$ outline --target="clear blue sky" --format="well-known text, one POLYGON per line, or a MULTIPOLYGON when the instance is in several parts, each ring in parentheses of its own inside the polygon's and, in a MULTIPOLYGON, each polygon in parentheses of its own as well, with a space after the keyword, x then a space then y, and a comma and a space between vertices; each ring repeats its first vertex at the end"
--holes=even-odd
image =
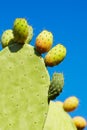
MULTIPOLYGON (((12 28, 13 22, 16 17, 23 17, 27 18, 28 22, 33 26, 34 30, 34 36, 31 44, 34 45, 35 39, 38 33, 44 29, 46 29, 52 32, 54 36, 54 42, 53 46, 54 46, 58 43, 61 43, 66 46, 67 50, 67 56, 65 60, 59 65, 52 68, 48 68, 49 70, 50 75, 52 76, 53 72, 63 72, 65 77, 65 84, 63 92, 61 94, 56 100, 60 100, 64 101, 64 99, 70 96, 74 95, 78 97, 80 101, 80 104, 77 110, 76 110, 71 114, 72 116, 76 115, 80 115, 85 117, 87 121, 87 82, 86 84, 87 78, 87 1, 85 0, 35 0, 37 1, 31 0, 14 0, 16 1, 8 0, 6 1, 2 0, 0 3, 0 35, 1 35, 3 31, 7 29, 12 28)), ((0 48, 1 50, 1 45, 0 48)))

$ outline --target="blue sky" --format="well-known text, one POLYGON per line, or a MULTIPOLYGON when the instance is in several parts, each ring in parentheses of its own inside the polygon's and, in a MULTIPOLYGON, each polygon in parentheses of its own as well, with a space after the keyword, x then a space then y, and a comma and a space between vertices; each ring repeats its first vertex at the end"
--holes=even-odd
MULTIPOLYGON (((59 97, 55 100, 59 100, 63 101, 68 97, 74 95, 78 97, 80 101, 79 107, 75 111, 71 113, 72 116, 79 115, 83 116, 87 119, 87 82, 86 84, 87 78, 87 28, 87 4, 86 0, 65 0, 67 1, 61 0, 43 0, 36 0, 38 1, 31 0, 33 1, 27 0, 19 0, 11 1, 13 0, 9 0, 7 1, 1 1, 0 4, 1 5, 0 10, 0 35, 1 35, 3 31, 7 29, 12 28, 14 19, 18 17, 23 17, 27 18, 28 22, 33 26, 34 30, 34 36, 32 41, 31 44, 34 45, 36 36, 44 29, 46 29, 52 32, 54 36, 54 42, 53 46, 54 46, 59 43, 62 43, 67 49, 67 55, 64 61, 59 65, 52 68, 49 67, 48 69, 51 76, 55 71, 58 72, 63 72, 64 74, 65 79, 65 83, 63 91, 59 97)), ((0 48, 1 50, 1 45, 0 48)))

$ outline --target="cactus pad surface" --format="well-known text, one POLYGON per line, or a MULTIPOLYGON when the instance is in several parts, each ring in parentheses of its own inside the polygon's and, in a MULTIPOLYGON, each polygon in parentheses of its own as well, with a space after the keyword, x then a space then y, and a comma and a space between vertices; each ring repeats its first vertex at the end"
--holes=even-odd
POLYGON ((60 106, 62 105, 58 105, 57 103, 51 101, 50 104, 48 114, 44 128, 44 130, 77 130, 77 129, 74 124, 72 120, 68 114, 62 109, 64 108, 60 106))
POLYGON ((44 61, 43 60, 37 53, 33 47, 27 44, 24 45, 24 46, 20 44, 14 44, 7 47, 0 52, 0 130, 42 130, 45 120, 48 109, 48 91, 50 82, 49 75, 45 67, 44 61))

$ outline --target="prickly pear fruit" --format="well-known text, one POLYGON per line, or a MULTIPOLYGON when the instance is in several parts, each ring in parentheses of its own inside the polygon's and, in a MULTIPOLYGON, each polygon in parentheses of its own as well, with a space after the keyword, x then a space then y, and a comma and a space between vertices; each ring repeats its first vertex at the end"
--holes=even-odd
POLYGON ((7 29, 9 30, 4 31, 1 37, 1 41, 2 45, 3 48, 7 46, 9 45, 7 44, 11 44, 14 40, 14 38, 13 31, 11 29, 7 29))
POLYGON ((47 66, 54 66, 60 63, 61 62, 62 62, 66 55, 66 49, 62 44, 58 44, 50 50, 45 57, 45 62, 47 66))
POLYGON ((35 43, 37 51, 40 53, 44 53, 49 51, 52 45, 53 41, 53 37, 52 33, 46 30, 44 30, 37 36, 36 41, 36 43, 35 43))
POLYGON ((33 34, 33 30, 32 26, 28 25, 29 33, 28 31, 28 36, 25 42, 26 43, 30 43, 31 39, 32 41, 33 34))
POLYGON ((63 73, 54 73, 51 81, 48 93, 48 99, 51 100, 55 99, 61 92, 63 88, 64 84, 64 78, 63 73))
POLYGON ((79 116, 77 116, 73 118, 73 121, 76 126, 78 130, 83 130, 86 126, 86 121, 83 117, 79 116))
POLYGON ((68 98, 64 101, 63 107, 65 111, 70 112, 74 110, 78 107, 79 101, 77 97, 73 96, 72 96, 68 98))
POLYGON ((20 43, 24 43, 28 36, 28 32, 29 30, 27 20, 23 18, 16 18, 14 22, 13 29, 13 33, 15 38, 15 42, 16 41, 20 43))

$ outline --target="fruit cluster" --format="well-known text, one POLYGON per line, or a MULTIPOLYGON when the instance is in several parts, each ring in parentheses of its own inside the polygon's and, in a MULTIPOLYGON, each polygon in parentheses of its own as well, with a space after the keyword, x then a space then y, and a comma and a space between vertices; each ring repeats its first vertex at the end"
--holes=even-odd
MULTIPOLYGON (((56 45, 56 46, 51 49, 53 42, 53 34, 47 30, 43 30, 36 38, 35 47, 38 53, 39 52, 41 54, 47 52, 49 53, 45 56, 44 60, 46 65, 49 66, 54 66, 60 63, 65 58, 66 54, 66 48, 61 44, 56 45)), ((27 20, 23 18, 16 18, 16 19, 13 24, 13 29, 9 29, 3 32, 1 39, 2 46, 3 48, 11 44, 14 44, 14 42, 21 43, 21 44, 30 43, 31 39, 32 41, 33 34, 33 30, 32 26, 28 24, 27 20)))

